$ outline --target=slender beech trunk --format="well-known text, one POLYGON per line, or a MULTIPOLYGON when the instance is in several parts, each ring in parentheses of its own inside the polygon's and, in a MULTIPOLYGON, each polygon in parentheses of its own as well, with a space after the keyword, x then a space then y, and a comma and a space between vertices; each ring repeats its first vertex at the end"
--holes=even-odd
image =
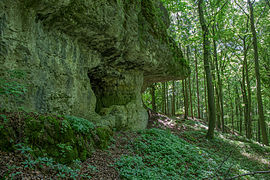
POLYGON ((251 115, 250 117, 251 111, 251 99, 248 99, 251 97, 250 92, 250 85, 248 72, 247 57, 247 53, 248 49, 246 45, 246 39, 244 36, 243 40, 244 56, 242 75, 243 91, 243 98, 245 106, 245 119, 246 135, 248 139, 251 139, 252 137, 252 130, 251 115), (247 83, 247 88, 246 86, 247 83), (247 91, 248 89, 248 93, 247 91))
POLYGON ((257 131, 258 139, 258 140, 256 141, 261 142, 261 134, 260 130, 261 132, 260 127, 260 123, 258 118, 257 129, 258 133, 257 131))
POLYGON ((248 120, 248 103, 246 91, 245 80, 245 74, 244 67, 243 65, 242 74, 242 80, 241 87, 242 85, 241 91, 242 89, 242 94, 244 106, 244 121, 245 127, 246 137, 250 139, 251 137, 251 133, 249 132, 251 132, 248 120))
POLYGON ((185 79, 184 83, 185 81, 185 96, 186 102, 185 100, 186 105, 185 103, 186 111, 186 115, 188 118, 189 114, 189 99, 188 90, 188 86, 187 79, 185 79))
POLYGON ((220 105, 220 102, 218 88, 216 83, 215 82, 215 86, 216 100, 217 114, 217 119, 216 126, 218 129, 222 129, 221 126, 221 118, 220 107, 219 109, 220 105))
POLYGON ((195 46, 195 55, 194 53, 195 57, 195 66, 196 80, 197 97, 197 104, 198 116, 199 120, 201 118, 200 111, 200 98, 199 87, 198 72, 198 65, 197 54, 197 50, 195 46))
POLYGON ((167 110, 166 108, 167 115, 170 115, 169 106, 169 98, 168 91, 169 87, 168 89, 168 84, 169 83, 165 82, 165 86, 166 98, 166 106, 167 110))
MULTIPOLYGON (((217 85, 215 69, 214 70, 215 66, 212 64, 215 62, 211 62, 212 72, 213 81, 214 89, 214 93, 216 94, 215 99, 216 115, 216 127, 217 129, 221 129, 220 126, 221 128, 220 115, 220 110, 219 106, 220 108, 219 101, 219 95, 217 85)), ((215 52, 214 54, 214 60, 215 58, 215 52)))
MULTIPOLYGON (((243 48, 244 52, 243 53, 244 57, 243 61, 242 80, 243 87, 242 91, 245 107, 244 112, 245 110, 245 124, 246 134, 247 138, 251 139, 252 137, 252 130, 251 113, 251 109, 252 105, 251 100, 251 90, 249 76, 249 71, 248 67, 247 56, 249 47, 250 46, 246 44, 246 40, 247 36, 246 34, 244 37, 239 36, 242 40, 243 44, 243 48)), ((249 18, 247 18, 246 27, 246 33, 248 33, 249 29, 249 18)))
POLYGON ((190 109, 192 120, 194 118, 193 109, 192 96, 191 80, 191 76, 190 75, 188 80, 189 82, 189 95, 190 109))
MULTIPOLYGON (((219 85, 220 105, 221 109, 220 111, 221 115, 222 131, 223 132, 225 132, 225 126, 224 111, 224 100, 223 96, 224 98, 223 93, 223 83, 221 78, 218 79, 220 79, 219 81, 219 85)), ((224 77, 224 70, 225 66, 220 63, 219 65, 220 69, 219 67, 219 71, 222 77, 223 75, 224 77)), ((224 61, 225 61, 226 55, 225 53, 224 57, 224 61)))
MULTIPOLYGON (((217 126, 221 126, 222 131, 224 132, 224 111, 223 104, 224 106, 223 99, 223 94, 222 83, 220 75, 218 60, 217 50, 217 46, 215 38, 213 38, 214 55, 215 64, 215 68, 217 76, 218 85, 217 92, 216 91, 217 97, 218 105, 217 107, 219 111, 218 111, 219 113, 218 122, 220 122, 220 125, 217 126)), ((213 25, 213 36, 215 36, 215 28, 213 25)))
POLYGON ((165 82, 163 82, 162 85, 162 112, 165 114, 167 114, 166 109, 167 109, 166 106, 166 93, 165 82))
POLYGON ((152 105, 152 110, 156 112, 156 103, 155 90, 155 85, 154 83, 151 87, 150 92, 152 99, 151 103, 152 105))
POLYGON ((228 88, 229 92, 230 102, 231 116, 232 130, 233 134, 234 132, 234 108, 233 103, 234 105, 233 100, 234 99, 232 94, 231 92, 233 91, 230 89, 230 83, 228 83, 228 88))
POLYGON ((188 105, 189 107, 188 98, 187 88, 187 84, 186 80, 182 80, 183 91, 184 101, 184 111, 185 109, 184 115, 184 119, 187 119, 188 115, 188 105))
POLYGON ((255 67, 256 82, 257 94, 257 99, 258 107, 259 119, 260 127, 262 135, 262 143, 266 145, 268 145, 268 138, 266 128, 265 118, 264 115, 262 98, 261 91, 260 73, 259 66, 258 54, 257 39, 256 31, 254 22, 253 7, 253 6, 250 0, 248 0, 248 3, 250 11, 250 22, 253 40, 254 55, 255 67))
POLYGON ((173 80, 172 85, 172 100, 171 104, 172 102, 171 106, 172 112, 172 116, 176 115, 175 114, 175 83, 173 80))
MULTIPOLYGON (((243 121, 242 123, 243 118, 242 114, 243 116, 243 110, 241 105, 240 107, 240 103, 239 103, 239 107, 240 119, 239 129, 240 128, 239 130, 241 135, 242 135, 242 127, 243 121)), ((243 101, 240 100, 238 101, 241 102, 243 101)), ((242 92, 242 88, 241 86, 241 90, 242 92)))
MULTIPOLYGON (((221 129, 220 126, 221 128, 220 115, 220 110, 219 106, 220 108, 219 101, 219 96, 216 80, 216 74, 214 73, 214 69, 213 69, 212 70, 212 75, 215 89, 214 87, 214 93, 216 94, 215 98, 216 114, 216 127, 217 129, 221 129)), ((213 68, 214 66, 213 67, 213 63, 211 63, 212 65, 211 67, 213 68)))
MULTIPOLYGON (((190 109, 192 120, 194 118, 193 111, 192 95, 191 80, 191 74, 188 79, 189 89, 189 95, 190 109)), ((189 60, 189 47, 187 47, 187 51, 186 51, 188 62, 189 60)))
POLYGON ((175 106, 176 112, 178 110, 180 106, 179 105, 180 101, 179 103, 179 89, 180 91, 179 83, 177 82, 175 82, 175 86, 176 90, 175 95, 175 106))
MULTIPOLYGON (((251 139, 252 137, 252 130, 251 113, 251 90, 249 77, 249 73, 247 60, 248 46, 246 44, 246 37, 245 37, 241 40, 243 41, 244 55, 244 63, 243 67, 245 72, 243 74, 244 78, 245 78, 243 82, 247 83, 246 84, 247 92, 246 90, 247 95, 245 95, 247 99, 246 100, 246 116, 247 130, 246 128, 247 134, 247 138, 251 139)), ((247 32, 248 30, 248 20, 247 22, 247 32)))
MULTIPOLYGON (((261 142, 261 136, 260 123, 258 118, 257 125, 257 129, 258 133, 257 131, 258 136, 258 140, 256 141, 261 142)), ((255 114, 257 117, 258 112, 256 108, 256 114, 255 114)))
POLYGON ((203 39, 204 59, 204 67, 206 75, 207 85, 208 99, 209 115, 208 119, 209 119, 208 127, 208 131, 206 137, 209 139, 213 139, 214 137, 214 131, 216 120, 216 114, 214 98, 214 90, 212 81, 211 70, 209 61, 210 55, 210 50, 209 31, 204 18, 203 5, 203 0, 198 0, 198 9, 200 21, 201 26, 203 34, 203 39))
POLYGON ((179 108, 179 98, 177 98, 179 96, 177 91, 175 96, 176 96, 176 103, 175 101, 176 106, 175 107, 177 111, 179 108))
POLYGON ((235 86, 235 91, 236 95, 235 100, 235 106, 236 120, 236 128, 238 132, 239 130, 239 123, 240 119, 239 112, 239 99, 238 88, 239 87, 235 86))
POLYGON ((206 117, 207 123, 208 121, 208 110, 207 97, 207 90, 205 89, 207 89, 206 85, 206 81, 205 72, 204 75, 204 96, 205 98, 204 99, 206 111, 205 115, 206 117))

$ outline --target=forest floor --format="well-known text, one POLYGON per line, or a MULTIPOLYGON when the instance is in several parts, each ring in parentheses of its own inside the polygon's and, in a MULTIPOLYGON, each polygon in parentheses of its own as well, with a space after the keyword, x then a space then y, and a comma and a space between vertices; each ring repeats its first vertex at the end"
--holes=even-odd
MULTIPOLYGON (((207 130, 207 126, 206 122, 200 119, 183 119, 182 115, 171 118, 161 114, 150 112, 150 118, 147 130, 136 132, 115 132, 114 136, 110 145, 107 150, 96 150, 90 158, 83 162, 79 162, 78 166, 70 168, 66 166, 59 166, 62 170, 51 168, 49 164, 40 166, 34 161, 31 164, 22 153, 10 153, 0 152, 0 179, 28 179, 96 179, 100 180, 121 179, 228 179, 241 174, 258 171, 270 171, 270 148, 240 136, 222 133, 218 131, 215 134, 215 139, 210 141, 205 138, 207 130)), ((270 173, 242 176, 243 179, 270 179, 270 173)))

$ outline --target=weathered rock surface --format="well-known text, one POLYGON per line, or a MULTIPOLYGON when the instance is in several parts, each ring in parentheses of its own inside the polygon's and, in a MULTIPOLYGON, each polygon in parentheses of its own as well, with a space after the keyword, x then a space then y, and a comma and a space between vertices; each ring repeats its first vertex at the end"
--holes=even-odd
MULTIPOLYGON (((188 75, 189 71, 188 65, 183 58, 181 52, 167 34, 167 29, 169 25, 168 15, 165 9, 158 0, 128 1, 122 0, 12 0, 0 0, 0 68, 2 76, 4 71, 16 69, 26 72, 23 82, 28 90, 21 105, 31 111, 69 114, 85 118, 97 123, 107 125, 121 129, 144 129, 147 124, 147 114, 141 103, 141 91, 150 84, 154 82, 182 79, 188 75)), ((7 107, 18 106, 2 96, 1 106, 7 107)))

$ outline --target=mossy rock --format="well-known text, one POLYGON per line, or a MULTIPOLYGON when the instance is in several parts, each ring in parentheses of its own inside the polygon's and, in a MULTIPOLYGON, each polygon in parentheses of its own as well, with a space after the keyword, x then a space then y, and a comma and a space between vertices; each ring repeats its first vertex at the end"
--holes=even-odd
POLYGON ((96 129, 96 133, 99 138, 97 142, 96 142, 98 147, 102 149, 106 149, 108 146, 110 142, 111 137, 113 136, 113 132, 109 127, 105 126, 103 127, 99 127, 96 129))
POLYGON ((34 149, 34 154, 37 156, 41 156, 43 152, 46 152, 48 156, 52 157, 56 160, 62 163, 66 164, 70 163, 74 160, 89 157, 91 153, 91 148, 87 144, 93 144, 91 136, 86 136, 86 139, 83 138, 83 134, 77 132, 77 130, 73 128, 72 122, 67 119, 61 117, 53 116, 47 116, 41 115, 38 119, 32 118, 28 118, 26 122, 25 131, 26 140, 28 140, 24 142, 31 145, 34 149))
POLYGON ((85 119, 74 117, 67 118, 53 115, 35 115, 30 113, 22 115, 21 122, 23 123, 22 128, 17 128, 16 122, 6 124, 2 121, 0 121, 0 150, 7 151, 14 151, 15 142, 20 142, 31 148, 33 150, 31 153, 33 157, 47 156, 52 158, 61 163, 68 164, 77 159, 84 160, 91 155, 95 148, 100 148, 105 149, 108 145, 113 131, 107 127, 100 127, 96 128, 92 123, 85 119), (21 134, 23 136, 18 136, 17 134, 21 134))

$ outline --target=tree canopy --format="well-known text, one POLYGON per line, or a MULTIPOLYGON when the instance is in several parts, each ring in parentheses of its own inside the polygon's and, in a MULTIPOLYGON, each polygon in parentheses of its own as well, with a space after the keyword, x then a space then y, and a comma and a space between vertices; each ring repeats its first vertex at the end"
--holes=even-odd
POLYGON ((242 1, 244 0, 223 0, 217 1, 213 0, 205 1, 184 0, 180 1, 176 0, 163 0, 164 4, 169 11, 172 24, 169 30, 174 39, 178 42, 179 47, 184 51, 185 57, 188 60, 191 67, 191 74, 189 78, 180 83, 180 81, 154 84, 155 93, 147 91, 144 95, 145 103, 151 107, 152 97, 156 98, 155 102, 156 110, 171 115, 180 114, 187 114, 192 117, 204 118, 209 121, 209 131, 214 126, 224 132, 229 130, 236 131, 239 133, 268 145, 270 120, 270 101, 269 96, 270 80, 270 43, 270 9, 268 0, 242 1))

